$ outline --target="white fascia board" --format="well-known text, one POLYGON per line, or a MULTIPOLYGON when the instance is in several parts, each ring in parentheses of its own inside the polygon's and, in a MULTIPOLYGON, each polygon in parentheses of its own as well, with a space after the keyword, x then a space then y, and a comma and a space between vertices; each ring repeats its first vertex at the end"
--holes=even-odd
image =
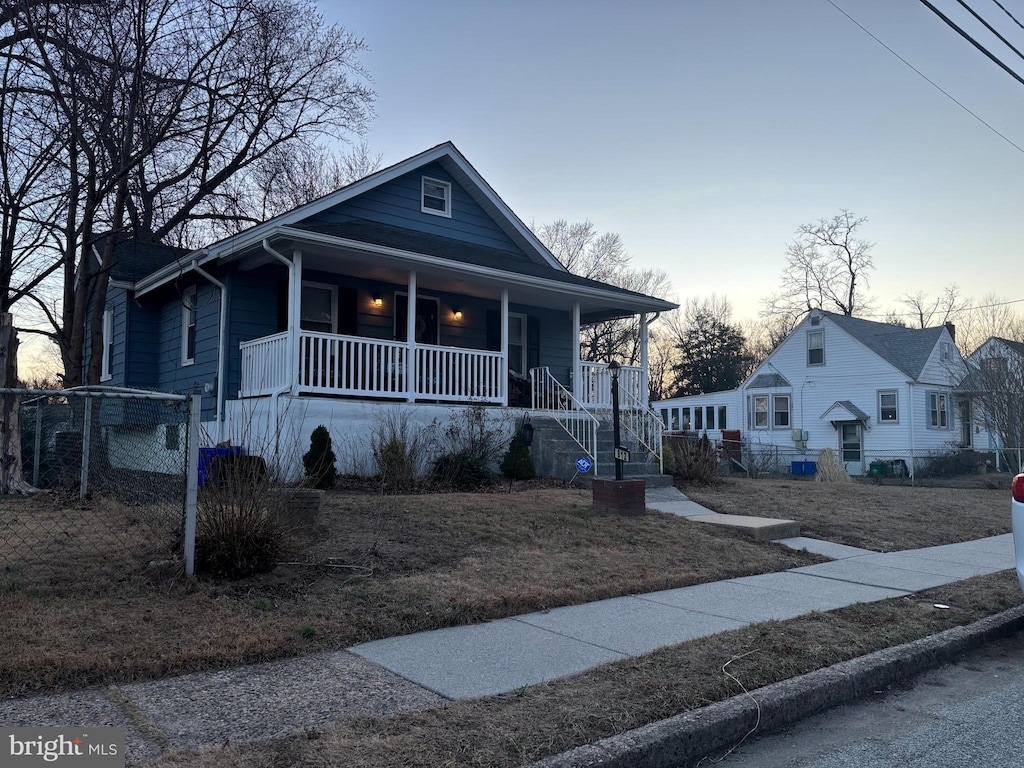
POLYGON ((197 264, 202 265, 214 258, 208 249, 203 248, 189 253, 168 265, 135 283, 136 296, 141 296, 175 279, 191 269, 197 264))
POLYGON ((550 280, 544 278, 496 269, 370 243, 342 238, 309 231, 282 227, 276 234, 295 239, 386 256, 472 275, 490 278, 503 283, 513 282, 526 287, 541 288, 551 291, 576 296, 587 296, 617 303, 623 308, 638 311, 666 311, 676 307, 673 303, 652 297, 633 297, 589 286, 550 280))

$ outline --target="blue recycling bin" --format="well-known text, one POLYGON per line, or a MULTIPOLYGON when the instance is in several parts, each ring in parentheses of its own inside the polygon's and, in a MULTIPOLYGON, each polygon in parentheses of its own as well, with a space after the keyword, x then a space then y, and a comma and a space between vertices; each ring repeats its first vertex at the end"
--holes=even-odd
POLYGON ((243 455, 243 450, 241 446, 227 446, 223 447, 199 447, 198 485, 202 486, 210 477, 210 472, 213 461, 215 457, 226 457, 230 455, 243 455))

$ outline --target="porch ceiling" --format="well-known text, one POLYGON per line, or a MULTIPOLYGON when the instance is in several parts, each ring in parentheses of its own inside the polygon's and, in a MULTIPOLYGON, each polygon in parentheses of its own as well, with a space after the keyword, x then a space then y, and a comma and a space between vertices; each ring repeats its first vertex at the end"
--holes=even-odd
MULTIPOLYGON (((292 249, 300 249, 303 255, 303 268, 400 285, 407 283, 410 270, 416 270, 418 289, 425 292, 442 290, 462 295, 499 300, 502 288, 508 288, 509 302, 570 311, 573 301, 580 301, 581 322, 590 323, 648 312, 661 312, 675 307, 672 303, 634 293, 554 280, 390 248, 369 243, 338 242, 339 239, 290 231, 287 238, 275 239, 274 248, 289 256, 292 249)), ((240 255, 240 269, 251 270, 275 261, 260 249, 240 255)))

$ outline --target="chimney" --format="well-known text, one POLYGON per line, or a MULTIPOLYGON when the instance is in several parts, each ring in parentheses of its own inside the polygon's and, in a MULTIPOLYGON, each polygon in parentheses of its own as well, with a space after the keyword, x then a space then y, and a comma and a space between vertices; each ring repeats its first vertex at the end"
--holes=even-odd
POLYGON ((955 344, 956 338, 956 327, 954 323, 946 321, 944 324, 952 340, 955 344))

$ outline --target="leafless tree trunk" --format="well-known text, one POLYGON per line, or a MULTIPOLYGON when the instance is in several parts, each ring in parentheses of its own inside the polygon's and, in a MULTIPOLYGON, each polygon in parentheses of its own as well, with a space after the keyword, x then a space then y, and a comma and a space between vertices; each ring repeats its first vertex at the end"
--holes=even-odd
MULTIPOLYGON (((22 467, 21 436, 19 417, 20 407, 20 396, 12 394, 2 394, 0 398, 0 494, 25 494, 37 490, 24 480, 22 467)), ((18 340, 13 325, 13 316, 8 312, 0 313, 0 387, 11 388, 18 386, 17 363, 18 340)))

